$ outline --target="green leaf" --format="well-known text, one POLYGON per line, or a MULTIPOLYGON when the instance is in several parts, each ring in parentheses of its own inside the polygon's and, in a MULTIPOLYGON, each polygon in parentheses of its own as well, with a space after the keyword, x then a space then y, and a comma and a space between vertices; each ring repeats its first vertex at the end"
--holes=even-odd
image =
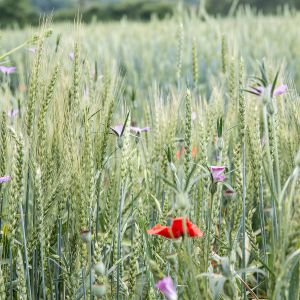
POLYGON ((273 95, 277 81, 279 73, 279 70, 278 70, 274 79, 272 85, 270 96, 273 97, 273 95))
POLYGON ((125 121, 123 126, 122 131, 120 136, 123 136, 124 131, 127 125, 128 120, 130 113, 130 111, 128 111, 125 121))
POLYGON ((298 262, 294 268, 294 269, 292 272, 292 273, 289 284, 288 299, 289 300, 299 299, 300 291, 300 276, 299 271, 300 273, 300 269, 299 260, 298 262))
POLYGON ((262 62, 261 66, 260 64, 260 69, 262 77, 262 79, 265 83, 265 87, 267 85, 268 81, 266 73, 266 70, 264 62, 262 62))
POLYGON ((253 76, 250 78, 252 78, 258 81, 265 87, 266 87, 268 83, 264 80, 261 78, 257 76, 253 76))
POLYGON ((243 89, 241 90, 252 94, 258 96, 258 94, 253 91, 247 89, 243 89))

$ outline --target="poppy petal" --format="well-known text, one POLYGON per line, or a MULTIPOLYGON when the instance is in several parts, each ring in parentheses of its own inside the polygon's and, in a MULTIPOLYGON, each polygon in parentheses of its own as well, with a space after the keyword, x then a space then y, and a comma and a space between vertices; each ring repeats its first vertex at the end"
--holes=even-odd
POLYGON ((190 222, 188 224, 187 222, 188 232, 189 237, 203 237, 204 233, 194 224, 190 222))
POLYGON ((169 227, 165 226, 161 226, 159 223, 152 228, 147 231, 148 234, 153 235, 159 235, 168 238, 172 238, 172 235, 169 227))
POLYGON ((173 219, 171 228, 172 232, 174 238, 178 238, 184 234, 184 232, 188 229, 183 227, 183 217, 178 217, 173 219))

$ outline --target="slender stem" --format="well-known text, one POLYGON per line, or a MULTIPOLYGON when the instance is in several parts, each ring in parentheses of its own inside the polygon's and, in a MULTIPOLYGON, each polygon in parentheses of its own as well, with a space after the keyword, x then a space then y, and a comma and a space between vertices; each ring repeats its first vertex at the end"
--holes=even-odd
MULTIPOLYGON (((264 121, 264 125, 266 140, 267 154, 269 167, 270 183, 270 188, 273 189, 275 180, 274 179, 274 174, 272 161, 270 151, 269 132, 268 128, 267 109, 265 104, 263 110, 264 121)), ((277 219, 276 204, 274 198, 275 197, 271 195, 272 215, 272 244, 272 253, 276 253, 275 248, 275 243, 277 235, 277 219)))
MULTIPOLYGON (((31 181, 30 174, 30 167, 28 162, 28 164, 27 167, 27 178, 26 191, 25 208, 25 230, 27 233, 28 221, 29 206, 30 188, 30 179, 31 181)), ((31 146, 29 149, 29 154, 28 161, 29 163, 31 161, 31 146)), ((35 216, 33 212, 33 225, 35 221, 35 216)), ((33 211, 35 211, 34 209, 33 211)))
POLYGON ((22 230, 22 234, 24 246, 25 267, 26 278, 27 282, 28 292, 28 296, 29 300, 33 299, 32 298, 31 291, 31 287, 29 271, 28 264, 29 266, 28 260, 27 247, 27 243, 25 229, 24 218, 22 204, 20 204, 20 215, 22 230))
MULTIPOLYGON (((88 244, 89 252, 88 250, 89 259, 89 263, 92 267, 93 263, 93 249, 92 245, 93 245, 91 241, 90 240, 88 244)), ((92 208, 90 208, 89 213, 89 230, 91 233, 91 235, 94 229, 93 226, 93 212, 92 208)), ((92 269, 90 269, 89 276, 89 284, 90 296, 90 300, 93 300, 94 298, 92 290, 92 269)))
POLYGON ((244 289, 247 289, 254 298, 255 299, 259 300, 259 298, 257 296, 245 281, 238 275, 236 275, 241 282, 242 282, 244 287, 246 288, 244 289))
POLYGON ((13 263, 12 259, 13 261, 12 254, 12 240, 10 243, 9 255, 10 271, 10 284, 9 288, 10 300, 13 300, 13 283, 12 285, 13 279, 13 263))
POLYGON ((271 121, 272 129, 274 136, 274 152, 275 162, 276 178, 277 190, 277 194, 280 195, 281 189, 281 184, 280 167, 279 161, 278 146, 278 142, 276 132, 275 121, 275 117, 274 113, 271 117, 271 121))
MULTIPOLYGON (((245 147, 245 143, 243 143, 242 146, 242 179, 243 183, 242 198, 242 208, 243 206, 242 213, 242 233, 243 237, 242 246, 242 268, 245 270, 246 268, 246 228, 245 224, 246 216, 246 158, 245 147)), ((246 280, 246 270, 242 274, 242 278, 245 283, 246 280)), ((247 289, 243 288, 243 296, 244 300, 246 300, 246 290, 247 289)))
POLYGON ((260 212, 260 222, 262 239, 263 247, 264 262, 267 263, 266 246, 266 237, 265 228, 264 211, 263 193, 263 180, 261 175, 260 178, 259 192, 260 206, 259 205, 260 212))
MULTIPOLYGON (((59 218, 58 221, 58 226, 57 243, 57 250, 59 258, 61 259, 61 254, 62 256, 61 249, 62 249, 61 244, 61 218, 59 218)), ((56 291, 57 299, 60 299, 60 286, 59 282, 60 276, 60 268, 58 265, 56 268, 56 283, 55 281, 56 291)))
MULTIPOLYGON (((121 258, 121 249, 122 231, 122 217, 123 205, 125 193, 125 185, 122 184, 121 189, 120 197, 119 210, 119 214, 118 218, 119 218, 118 227, 118 231, 117 250, 117 260, 119 261, 121 258)), ((120 267, 121 269, 121 263, 118 263, 117 268, 117 292, 116 299, 119 300, 120 288, 120 280, 121 272, 120 267)))
POLYGON ((2 227, 2 217, 3 205, 4 197, 2 193, 2 188, 0 185, 0 231, 2 227))
POLYGON ((212 192, 211 194, 211 198, 210 205, 208 205, 208 215, 207 232, 207 239, 206 254, 205 267, 205 271, 207 271, 208 267, 209 256, 210 250, 210 246, 211 230, 212 212, 214 196, 212 192))
POLYGON ((22 48, 28 44, 28 41, 25 42, 13 49, 6 53, 1 56, 0 57, 0 61, 4 59, 6 57, 13 53, 22 48))
POLYGON ((44 263, 44 259, 43 246, 43 242, 41 239, 40 244, 40 251, 41 267, 42 279, 42 283, 43 299, 45 300, 47 299, 46 295, 45 280, 44 263))
POLYGON ((82 276, 83 290, 83 299, 86 300, 86 292, 85 277, 85 267, 83 267, 82 270, 82 276))

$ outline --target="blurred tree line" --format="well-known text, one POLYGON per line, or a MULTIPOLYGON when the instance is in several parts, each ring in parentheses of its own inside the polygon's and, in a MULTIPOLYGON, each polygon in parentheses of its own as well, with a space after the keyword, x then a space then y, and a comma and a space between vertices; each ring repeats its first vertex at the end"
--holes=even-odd
POLYGON ((82 20, 88 22, 95 18, 99 20, 118 20, 125 16, 129 19, 149 20, 154 13, 158 18, 162 18, 173 13, 180 1, 186 5, 196 8, 204 5, 208 13, 214 15, 226 15, 234 9, 244 5, 248 5, 265 13, 274 13, 279 6, 288 5, 293 8, 300 9, 300 0, 0 0, 0 27, 8 25, 15 24, 22 26, 28 23, 33 25, 38 24, 40 15, 44 13, 55 11, 54 17, 54 21, 73 20, 78 10, 82 13, 82 20))

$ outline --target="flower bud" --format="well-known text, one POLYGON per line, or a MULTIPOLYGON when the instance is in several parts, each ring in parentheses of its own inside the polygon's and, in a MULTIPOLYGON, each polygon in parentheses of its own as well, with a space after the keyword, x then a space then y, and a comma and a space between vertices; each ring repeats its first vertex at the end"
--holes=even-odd
POLYGON ((225 191, 224 189, 223 196, 227 199, 235 199, 236 197, 236 193, 233 189, 229 188, 228 187, 225 191))
POLYGON ((217 190, 217 183, 216 182, 212 182, 210 186, 210 192, 213 196, 216 192, 217 190))
POLYGON ((106 293, 106 286, 104 285, 94 285, 93 287, 93 291, 94 297, 95 295, 98 299, 99 298, 103 297, 106 293))
POLYGON ((271 86, 268 86, 264 88, 262 94, 262 101, 264 105, 265 103, 265 105, 271 101, 271 86))
POLYGON ((217 147, 220 152, 224 147, 224 141, 222 137, 220 137, 219 139, 218 137, 217 143, 217 147))
POLYGON ((189 203, 188 196, 186 192, 179 192, 176 196, 176 207, 179 209, 187 209, 189 205, 189 203))
POLYGON ((97 263, 94 267, 95 273, 98 275, 104 275, 105 273, 105 267, 103 263, 101 262, 97 263))
POLYGON ((267 103, 267 110, 270 115, 272 115, 276 112, 275 111, 274 105, 271 101, 267 103))
POLYGON ((269 98, 265 95, 263 95, 262 98, 262 103, 265 105, 267 105, 269 101, 269 98))
POLYGON ((117 142, 118 148, 122 149, 120 148, 122 148, 124 143, 123 142, 123 138, 121 135, 119 138, 118 136, 117 142))
POLYGON ((262 94, 262 101, 264 105, 267 105, 269 103, 270 99, 270 90, 271 89, 268 88, 264 89, 264 90, 262 94))
POLYGON ((82 230, 80 234, 81 234, 81 238, 83 242, 87 243, 91 241, 92 235, 91 237, 91 232, 88 230, 82 230))

